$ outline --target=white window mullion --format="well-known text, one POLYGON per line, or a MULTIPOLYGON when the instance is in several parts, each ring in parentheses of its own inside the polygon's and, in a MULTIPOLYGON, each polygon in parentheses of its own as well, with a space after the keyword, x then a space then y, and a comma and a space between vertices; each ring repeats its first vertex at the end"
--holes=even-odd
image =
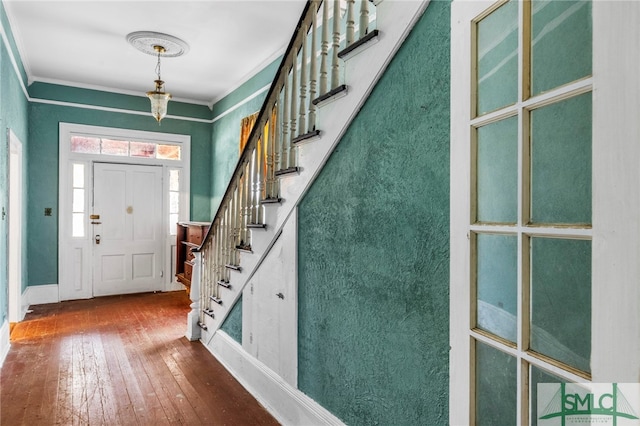
POLYGON ((518 380, 517 393, 517 425, 523 425, 528 423, 528 378, 529 370, 527 362, 521 356, 522 352, 526 347, 528 340, 528 320, 529 308, 526 304, 528 300, 528 288, 522 285, 527 279, 528 269, 526 259, 528 252, 526 245, 528 241, 521 228, 527 223, 524 217, 528 204, 526 199, 528 194, 524 188, 529 176, 525 175, 528 168, 524 166, 528 156, 525 152, 527 142, 524 129, 528 122, 524 118, 522 102, 528 94, 528 85, 524 84, 526 70, 529 58, 524 54, 528 36, 528 26, 523 25, 528 9, 525 4, 519 1, 518 20, 518 95, 517 102, 518 124, 517 140, 518 148, 517 161, 518 167, 517 180, 517 223, 519 230, 517 234, 517 312, 517 376, 518 380))

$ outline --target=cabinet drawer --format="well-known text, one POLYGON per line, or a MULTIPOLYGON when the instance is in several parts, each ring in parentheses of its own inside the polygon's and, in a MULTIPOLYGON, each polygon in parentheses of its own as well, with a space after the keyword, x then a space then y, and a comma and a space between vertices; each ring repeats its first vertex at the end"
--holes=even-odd
POLYGON ((186 256, 186 261, 193 261, 195 257, 194 253, 193 253, 191 248, 190 247, 187 251, 186 256))
POLYGON ((192 277, 192 270, 193 268, 191 263, 189 262, 185 262, 184 265, 184 275, 187 280, 191 281, 192 277))
POLYGON ((204 235, 204 229, 203 227, 189 226, 187 232, 187 240, 188 242, 199 246, 202 242, 204 235))

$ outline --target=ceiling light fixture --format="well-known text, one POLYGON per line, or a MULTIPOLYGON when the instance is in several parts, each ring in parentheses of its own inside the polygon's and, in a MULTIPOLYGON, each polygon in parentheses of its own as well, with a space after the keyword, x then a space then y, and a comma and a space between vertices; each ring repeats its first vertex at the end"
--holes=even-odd
POLYGON ((173 96, 169 93, 164 92, 164 82, 161 78, 161 56, 165 51, 165 47, 155 44, 154 49, 157 53, 157 61, 156 70, 157 78, 155 81, 155 90, 147 92, 146 94, 151 103, 151 112, 153 116, 158 122, 160 124, 161 120, 166 116, 168 103, 169 99, 173 96))
POLYGON ((164 82, 161 77, 161 57, 176 57, 187 53, 190 47, 183 41, 176 37, 161 33, 146 31, 139 31, 127 34, 127 41, 138 50, 151 55, 157 56, 157 61, 156 70, 157 77, 154 81, 155 85, 155 90, 146 93, 151 103, 151 112, 154 118, 160 123, 167 113, 168 102, 172 95, 164 91, 164 82))

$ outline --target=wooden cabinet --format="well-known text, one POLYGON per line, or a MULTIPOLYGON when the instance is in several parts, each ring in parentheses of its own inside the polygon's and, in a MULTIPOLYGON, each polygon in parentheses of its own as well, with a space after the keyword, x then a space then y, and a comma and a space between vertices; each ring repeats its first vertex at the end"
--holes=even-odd
POLYGON ((177 225, 176 263, 176 276, 178 281, 184 285, 188 292, 190 288, 194 262, 194 255, 192 250, 200 246, 204 239, 211 223, 205 222, 179 222, 177 225))

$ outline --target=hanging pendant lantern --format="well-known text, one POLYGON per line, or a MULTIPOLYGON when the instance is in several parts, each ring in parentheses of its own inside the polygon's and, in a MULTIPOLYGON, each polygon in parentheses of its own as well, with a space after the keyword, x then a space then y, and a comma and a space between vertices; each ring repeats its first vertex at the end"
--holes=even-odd
POLYGON ((161 120, 167 115, 168 100, 173 96, 169 93, 164 92, 164 82, 161 78, 161 56, 165 51, 164 47, 155 44, 154 49, 157 53, 157 65, 156 67, 157 79, 153 81, 155 82, 155 90, 146 93, 151 103, 151 112, 153 116, 158 122, 160 124, 161 120))

